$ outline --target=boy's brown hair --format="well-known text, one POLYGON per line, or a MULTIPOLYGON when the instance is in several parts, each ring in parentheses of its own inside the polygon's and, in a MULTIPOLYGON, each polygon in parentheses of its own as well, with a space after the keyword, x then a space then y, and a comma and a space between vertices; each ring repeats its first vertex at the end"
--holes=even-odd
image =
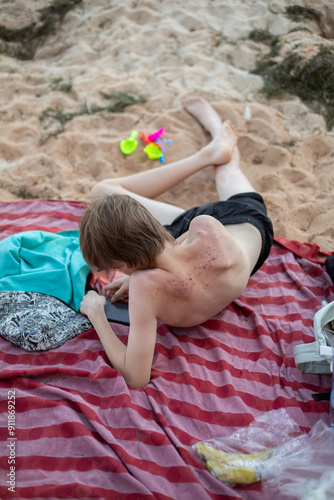
POLYGON ((143 269, 155 266, 157 256, 163 249, 166 242, 175 243, 175 239, 151 214, 141 203, 127 195, 115 193, 98 199, 92 202, 85 211, 80 221, 79 236, 81 251, 88 265, 94 269, 108 271, 116 267, 118 262, 123 262, 132 267, 138 266, 143 269))

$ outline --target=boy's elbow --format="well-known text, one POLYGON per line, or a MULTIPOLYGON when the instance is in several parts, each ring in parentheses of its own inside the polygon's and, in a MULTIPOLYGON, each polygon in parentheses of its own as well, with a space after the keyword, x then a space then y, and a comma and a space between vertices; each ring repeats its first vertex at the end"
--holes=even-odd
POLYGON ((127 375, 129 376, 124 376, 124 378, 127 384, 130 388, 142 388, 146 386, 150 381, 150 376, 141 376, 133 377, 135 376, 127 375))

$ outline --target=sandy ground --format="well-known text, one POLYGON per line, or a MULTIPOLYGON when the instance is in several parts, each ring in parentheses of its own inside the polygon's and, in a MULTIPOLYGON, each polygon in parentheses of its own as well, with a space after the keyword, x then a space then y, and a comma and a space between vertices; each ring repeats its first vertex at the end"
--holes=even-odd
MULTIPOLYGON (((260 92, 263 82, 261 77, 251 73, 257 59, 268 51, 267 45, 248 39, 251 29, 268 30, 272 35, 292 37, 291 30, 298 28, 294 36, 307 45, 318 43, 334 44, 330 26, 324 33, 314 21, 294 22, 285 15, 285 7, 293 2, 283 1, 242 0, 136 1, 85 0, 66 14, 54 33, 41 39, 32 60, 24 61, 0 54, 0 201, 36 198, 88 200, 90 191, 96 181, 158 167, 161 163, 146 158, 142 143, 131 156, 124 156, 119 149, 119 142, 135 130, 149 134, 162 127, 172 144, 166 151, 166 163, 188 156, 208 142, 208 136, 198 123, 183 110, 181 101, 192 94, 205 97, 223 117, 231 120, 238 131, 242 168, 258 191, 264 196, 277 235, 305 242, 316 242, 323 250, 334 251, 334 211, 333 194, 334 132, 328 130, 322 116, 314 113, 296 97, 287 95, 269 101, 260 92), (121 112, 95 111, 111 104, 107 96, 120 92, 143 96, 147 100, 128 106, 121 112), (77 115, 62 124, 60 113, 77 115)), ((217 199, 211 168, 207 168, 160 198, 186 208, 217 199)), ((0 7, 0 26, 17 29, 39 21, 39 9, 51 5, 51 1, 3 0, 0 7)), ((305 1, 298 4, 315 8, 334 16, 330 1, 305 1)))

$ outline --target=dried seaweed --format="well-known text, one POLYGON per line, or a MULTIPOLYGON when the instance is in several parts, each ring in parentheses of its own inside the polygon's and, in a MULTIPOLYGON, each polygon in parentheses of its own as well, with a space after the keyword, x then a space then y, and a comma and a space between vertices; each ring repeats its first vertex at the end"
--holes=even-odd
POLYGON ((47 36, 54 33, 59 25, 63 20, 67 12, 73 9, 83 1, 81 0, 54 0, 50 5, 38 10, 39 16, 39 22, 34 22, 22 28, 16 29, 8 29, 5 25, 0 25, 0 52, 20 60, 29 60, 33 59, 38 46, 44 41, 47 36))
POLYGON ((147 99, 143 96, 124 92, 119 92, 114 94, 100 93, 104 98, 110 102, 104 106, 91 106, 87 103, 77 111, 65 111, 62 109, 56 108, 58 109, 49 108, 45 109, 40 116, 40 121, 43 122, 47 121, 50 122, 44 127, 47 129, 53 128, 54 130, 48 133, 46 137, 43 140, 44 143, 49 137, 58 135, 64 131, 66 123, 76 117, 88 114, 93 114, 101 112, 118 113, 123 111, 128 106, 140 103, 145 103, 147 99), (50 123, 53 124, 58 122, 59 126, 55 128, 50 123))
POLYGON ((289 93, 297 96, 314 111, 323 115, 329 130, 334 126, 334 93, 333 89, 334 75, 334 47, 321 45, 318 51, 312 58, 308 59, 304 58, 296 52, 290 53, 283 60, 279 62, 270 54, 259 60, 253 73, 261 75, 264 81, 263 91, 267 97, 275 97, 285 93, 289 93))

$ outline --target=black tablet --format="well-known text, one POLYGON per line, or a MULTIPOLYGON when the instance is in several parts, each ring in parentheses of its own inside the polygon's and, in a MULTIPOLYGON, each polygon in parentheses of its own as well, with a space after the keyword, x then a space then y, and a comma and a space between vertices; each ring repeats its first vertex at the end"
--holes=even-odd
POLYGON ((108 321, 114 322, 126 325, 130 325, 128 306, 128 303, 118 301, 114 302, 107 300, 105 307, 105 311, 108 321))

